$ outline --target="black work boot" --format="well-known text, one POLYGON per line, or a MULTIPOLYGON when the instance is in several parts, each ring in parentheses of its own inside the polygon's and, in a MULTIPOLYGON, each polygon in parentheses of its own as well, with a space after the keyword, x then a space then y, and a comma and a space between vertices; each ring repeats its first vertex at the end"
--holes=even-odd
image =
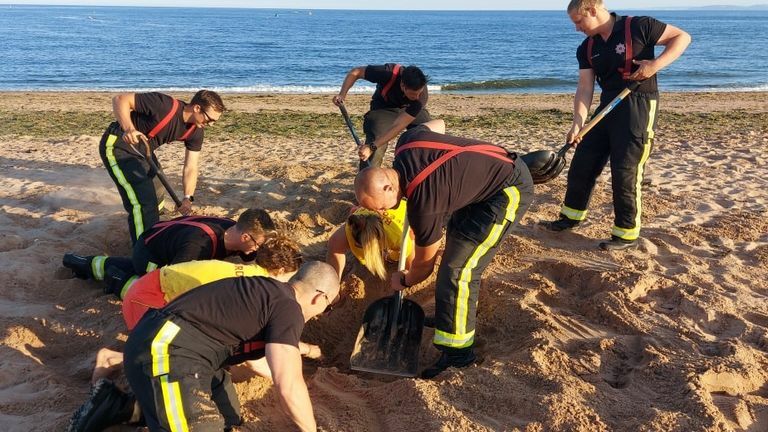
POLYGON ((118 268, 113 266, 111 266, 106 268, 104 280, 105 283, 104 288, 104 294, 114 294, 120 299, 123 288, 130 278, 131 277, 118 268))
POLYGON ((93 278, 91 264, 93 257, 90 256, 86 257, 77 255, 73 253, 66 253, 63 257, 62 262, 63 266, 72 270, 74 275, 75 276, 80 279, 89 279, 93 278))
POLYGON ((561 215, 560 218, 554 221, 548 221, 541 223, 544 227, 551 231, 558 232, 569 230, 577 226, 580 222, 580 221, 569 219, 561 215))
POLYGON ((608 241, 602 242, 598 245, 602 250, 613 251, 631 249, 637 248, 637 240, 624 240, 619 237, 615 236, 611 236, 611 239, 608 241))
POLYGON ((115 386, 113 382, 107 379, 100 379, 92 388, 87 400, 72 416, 67 432, 100 432, 110 426, 124 423, 130 421, 134 411, 135 399, 133 393, 126 393, 115 386))
POLYGON ((450 367, 461 368, 468 366, 474 363, 477 358, 474 352, 474 348, 457 349, 449 349, 443 352, 440 358, 434 365, 422 371, 421 376, 422 378, 429 379, 434 378, 442 372, 450 367))

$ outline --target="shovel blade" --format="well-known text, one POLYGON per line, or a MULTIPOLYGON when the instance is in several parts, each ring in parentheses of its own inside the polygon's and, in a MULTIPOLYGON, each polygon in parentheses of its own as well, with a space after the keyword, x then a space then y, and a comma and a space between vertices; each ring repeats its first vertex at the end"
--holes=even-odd
POLYGON ((424 312, 418 304, 409 300, 402 301, 396 323, 392 316, 397 300, 391 297, 387 297, 372 303, 366 310, 350 360, 351 369, 361 371, 390 375, 409 377, 417 376, 418 370, 419 353, 424 322, 424 312))

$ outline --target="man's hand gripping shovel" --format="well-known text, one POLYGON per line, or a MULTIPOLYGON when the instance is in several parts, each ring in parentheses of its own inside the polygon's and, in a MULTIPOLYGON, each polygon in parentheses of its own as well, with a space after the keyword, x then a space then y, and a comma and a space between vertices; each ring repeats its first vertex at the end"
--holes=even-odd
MULTIPOLYGON (((349 130, 351 134, 357 145, 358 149, 363 145, 359 137, 356 132, 355 128, 343 103, 338 105, 342 115, 349 130)), ((366 160, 361 159, 359 163, 359 170, 367 168, 370 166, 369 159, 364 159, 366 160)))
MULTIPOLYGON (((394 295, 377 300, 366 309, 353 351, 350 359, 351 369, 361 371, 409 377, 417 376, 418 370, 419 353, 424 322, 424 312, 417 303, 403 298, 402 291, 398 291, 394 295)), ((398 270, 404 270, 407 257, 407 243, 409 236, 409 226, 406 218, 403 230, 398 270)))
MULTIPOLYGON (((573 143, 566 143, 557 153, 549 150, 542 150, 529 153, 520 156, 529 169, 535 185, 547 182, 555 178, 561 173, 565 166, 566 162, 565 155, 570 148, 573 147, 573 143)), ((609 113, 627 96, 638 87, 640 82, 634 81, 618 95, 606 106, 591 119, 578 133, 574 139, 577 143, 600 121, 609 113)))

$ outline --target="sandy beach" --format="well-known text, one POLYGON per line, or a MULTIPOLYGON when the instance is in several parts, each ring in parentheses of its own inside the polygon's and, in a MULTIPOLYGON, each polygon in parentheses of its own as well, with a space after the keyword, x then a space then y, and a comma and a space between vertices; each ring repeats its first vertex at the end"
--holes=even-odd
MULTIPOLYGON (((518 230, 505 241, 484 276, 479 302, 477 351, 483 361, 466 369, 447 371, 434 380, 392 378, 350 371, 349 358, 365 307, 390 291, 351 258, 343 282, 343 301, 330 313, 307 323, 303 340, 320 346, 325 358, 305 361, 305 376, 321 431, 768 431, 768 105, 768 93, 666 93, 662 94, 656 144, 649 163, 652 184, 643 190, 643 235, 637 250, 612 253, 597 250, 597 243, 609 236, 613 218, 608 169, 603 173, 591 202, 589 221, 570 233, 550 233, 537 224, 556 217, 565 189, 565 175, 536 188, 536 198, 518 230)), ((87 394, 96 350, 104 346, 120 350, 127 337, 116 298, 103 295, 99 283, 76 279, 60 265, 63 253, 128 255, 130 246, 124 212, 117 192, 98 157, 98 140, 111 118, 111 93, 0 93, 0 424, 4 431, 62 431, 87 394)), ((267 208, 303 247, 306 259, 324 259, 326 240, 355 202, 351 186, 357 168, 353 141, 329 95, 236 95, 223 95, 230 112, 206 134, 196 201, 198 214, 234 217, 247 207, 267 208)), ((487 140, 520 152, 560 148, 569 125, 572 95, 436 95, 429 101, 431 115, 446 119, 448 133, 487 140)), ((246 421, 241 431, 292 431, 269 380, 243 375, 237 386, 246 421)), ((163 145, 158 154, 172 183, 181 188, 182 145, 163 145)), ((430 313, 434 308, 434 277, 405 293, 430 313)), ((360 132, 369 96, 355 94, 347 103, 360 132)), ((431 364, 439 355, 431 345, 432 329, 424 329, 421 367, 431 364)))

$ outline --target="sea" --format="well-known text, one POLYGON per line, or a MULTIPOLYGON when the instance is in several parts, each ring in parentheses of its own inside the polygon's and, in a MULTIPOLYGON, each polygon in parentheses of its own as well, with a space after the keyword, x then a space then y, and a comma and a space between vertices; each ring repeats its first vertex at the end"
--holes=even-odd
MULTIPOLYGON (((575 88, 578 72, 575 50, 584 36, 575 30, 565 11, 389 11, 187 8, 0 5, 0 91, 192 91, 203 88, 226 92, 259 93, 335 93, 350 67, 391 62, 420 66, 430 77, 430 91, 447 93, 571 93, 575 88)), ((694 41, 679 60, 660 72, 660 88, 671 91, 768 91, 768 10, 616 10, 623 15, 649 15, 690 32, 694 41)), ((352 91, 363 93, 373 91, 371 84, 360 80, 352 91)))

